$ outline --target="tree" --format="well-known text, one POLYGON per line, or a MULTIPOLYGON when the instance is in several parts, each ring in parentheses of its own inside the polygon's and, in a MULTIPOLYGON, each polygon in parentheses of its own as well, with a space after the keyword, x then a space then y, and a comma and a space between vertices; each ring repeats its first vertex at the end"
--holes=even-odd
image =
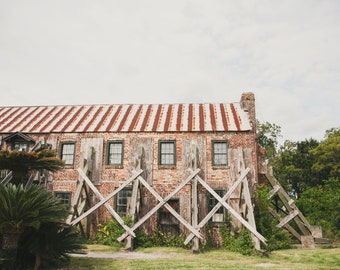
POLYGON ((20 242, 20 247, 18 253, 19 261, 24 263, 22 265, 27 267, 29 261, 33 265, 34 263, 34 269, 38 269, 41 265, 45 268, 55 268, 69 262, 70 257, 70 253, 80 252, 84 247, 78 234, 74 228, 61 223, 43 223, 38 230, 32 228, 25 231, 20 242))
POLYGON ((296 198, 298 198, 302 192, 308 188, 308 187, 315 186, 322 183, 322 181, 312 170, 312 165, 316 162, 317 158, 316 156, 311 154, 311 151, 316 148, 319 144, 319 142, 311 138, 311 139, 299 142, 285 141, 273 163, 274 171, 276 176, 287 192, 294 196, 296 198))
POLYGON ((62 222, 66 218, 67 212, 64 207, 57 198, 53 197, 51 193, 38 186, 34 185, 26 189, 22 184, 18 186, 11 184, 6 185, 8 186, 0 185, 0 230, 3 236, 2 249, 15 259, 17 252, 19 238, 25 230, 27 228, 39 229, 42 223, 51 222, 62 222))
POLYGON ((262 123, 260 123, 257 119, 256 124, 257 132, 256 137, 258 144, 264 148, 266 153, 266 156, 270 164, 273 161, 277 154, 278 146, 278 140, 281 136, 281 127, 273 123, 266 122, 262 123))
POLYGON ((325 180, 322 185, 315 186, 308 189, 302 193, 300 198, 296 203, 299 208, 306 216, 311 223, 322 226, 325 236, 330 237, 340 237, 340 182, 334 178, 330 178, 332 179, 325 180))
POLYGON ((5 151, 0 151, 0 169, 12 170, 13 174, 13 180, 6 186, 0 184, 0 232, 2 235, 2 250, 5 251, 6 259, 4 263, 8 269, 24 267, 30 267, 28 258, 34 258, 32 266, 34 265, 34 269, 38 269, 42 261, 59 259, 67 257, 67 252, 76 251, 82 247, 79 241, 79 237, 71 227, 65 224, 65 221, 68 211, 58 198, 54 197, 53 194, 42 187, 34 185, 27 188, 23 186, 27 182, 30 173, 47 171, 54 172, 63 168, 64 162, 55 156, 55 151, 43 148, 33 152, 5 151), (18 253, 18 244, 20 240, 20 247, 18 253))
POLYGON ((314 156, 315 161, 312 167, 313 172, 318 175, 319 178, 323 180, 331 178, 335 178, 340 179, 340 128, 334 128, 326 131, 326 139, 317 147, 310 152, 314 156))
POLYGON ((52 172, 55 172, 62 169, 64 166, 64 162, 55 156, 57 155, 54 150, 47 149, 41 148, 36 151, 32 152, 18 151, 12 151, 4 150, 0 151, 0 170, 11 170, 13 173, 13 178, 11 182, 15 184, 23 183, 27 182, 29 177, 29 173, 34 172, 43 172, 44 170, 52 172))

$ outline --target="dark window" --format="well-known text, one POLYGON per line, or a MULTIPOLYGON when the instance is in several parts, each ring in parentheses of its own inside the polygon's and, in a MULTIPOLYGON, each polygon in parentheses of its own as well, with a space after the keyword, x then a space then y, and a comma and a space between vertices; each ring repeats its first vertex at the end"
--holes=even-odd
POLYGON ((68 208, 70 207, 71 203, 71 192, 55 192, 55 197, 59 198, 62 204, 63 204, 68 208))
MULTIPOLYGON (((164 233, 170 233, 174 235, 180 235, 180 224, 177 218, 175 218, 164 206, 158 210, 158 223, 160 227, 160 230, 164 233)), ((179 199, 171 199, 167 202, 178 214, 179 212, 179 199)))
POLYGON ((119 193, 115 195, 115 208, 117 213, 121 216, 125 216, 129 213, 127 213, 129 203, 130 203, 132 193, 132 189, 126 188, 124 189, 122 189, 119 193))
POLYGON ((227 160, 228 142, 226 141, 212 141, 212 162, 214 166, 220 166, 227 165, 227 160))
POLYGON ((61 158, 65 163, 65 165, 72 165, 74 164, 75 148, 75 143, 71 142, 65 142, 61 144, 61 158))
POLYGON ((17 151, 25 151, 27 152, 29 147, 27 142, 14 142, 13 145, 14 150, 17 151))
POLYGON ((109 141, 108 144, 107 164, 110 165, 122 165, 123 163, 123 141, 109 141))
MULTIPOLYGON (((221 206, 215 213, 210 220, 210 221, 215 222, 224 222, 225 220, 225 210, 224 206, 221 206)), ((208 211, 210 212, 215 206, 219 201, 210 193, 208 193, 208 211)), ((225 192, 224 190, 214 190, 221 198, 224 196, 225 192)))
POLYGON ((176 142, 174 141, 160 141, 159 144, 159 165, 176 165, 176 142))

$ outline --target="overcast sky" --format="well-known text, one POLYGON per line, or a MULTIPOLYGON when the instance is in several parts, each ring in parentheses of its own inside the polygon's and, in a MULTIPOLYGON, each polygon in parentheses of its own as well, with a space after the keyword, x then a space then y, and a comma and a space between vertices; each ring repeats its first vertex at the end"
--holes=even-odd
POLYGON ((214 0, 156 0, 152 1, 108 0, 93 1, 79 0, 0 0, 0 106, 83 104, 121 104, 238 102, 243 92, 255 92, 257 117, 262 122, 267 121, 281 126, 284 140, 300 141, 311 138, 322 140, 327 129, 340 126, 340 0, 294 0, 290 1, 214 0))

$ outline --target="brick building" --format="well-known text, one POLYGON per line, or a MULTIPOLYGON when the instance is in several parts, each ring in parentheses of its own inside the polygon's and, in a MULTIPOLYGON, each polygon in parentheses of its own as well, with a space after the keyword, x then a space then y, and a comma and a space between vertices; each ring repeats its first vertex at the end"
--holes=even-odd
MULTIPOLYGON (((251 199, 258 180, 258 175, 256 134, 255 101, 253 93, 243 93, 239 102, 200 104, 118 105, 77 105, 0 107, 0 132, 1 150, 8 149, 29 151, 45 144, 56 150, 59 157, 65 161, 64 169, 54 174, 36 175, 34 180, 42 182, 66 203, 73 206, 78 198, 77 190, 80 182, 80 170, 86 174, 102 197, 106 198, 110 193, 123 185, 136 170, 142 170, 141 176, 161 198, 165 198, 174 190, 194 171, 199 169, 197 176, 221 197, 228 191, 238 178, 242 169, 249 168, 247 175, 251 199)), ((188 223, 196 226, 219 201, 199 183, 195 188, 197 196, 193 195, 193 185, 188 182, 175 194, 165 202, 173 208, 188 223), (197 217, 193 222, 195 212, 197 217)), ((133 192, 133 184, 128 184, 106 202, 121 216, 131 213, 137 214, 137 220, 150 212, 159 200, 143 186, 139 188, 138 203, 138 211, 131 210, 131 199, 133 192)), ((188 232, 184 223, 170 215, 164 204, 141 225, 145 231, 151 234, 158 225, 163 231, 179 234, 188 232)), ((242 199, 241 188, 237 188, 229 197, 228 203, 237 213, 246 218, 245 210, 241 203, 242 199)), ((91 214, 91 222, 97 223, 111 215, 102 204, 98 209, 91 214)), ((210 217, 210 222, 223 222, 227 217, 226 208, 221 207, 210 217)), ((102 200, 92 192, 88 195, 92 205, 102 200)), ((235 227, 239 225, 239 219, 233 219, 235 227)))

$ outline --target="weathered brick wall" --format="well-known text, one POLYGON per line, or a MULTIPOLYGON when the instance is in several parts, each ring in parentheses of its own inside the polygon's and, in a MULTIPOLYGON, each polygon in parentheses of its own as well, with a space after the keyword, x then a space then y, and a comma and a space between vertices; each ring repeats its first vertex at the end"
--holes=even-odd
MULTIPOLYGON (((244 132, 177 132, 119 133, 65 133, 43 134, 27 134, 36 141, 41 140, 51 145, 58 153, 62 142, 73 141, 76 145, 75 161, 73 166, 65 166, 64 170, 53 174, 50 180, 50 185, 54 191, 61 191, 72 192, 73 197, 77 188, 77 181, 79 177, 77 169, 84 167, 84 159, 88 155, 87 151, 92 141, 96 143, 96 164, 95 168, 97 175, 96 186, 104 197, 120 186, 131 176, 133 170, 138 168, 139 147, 143 146, 146 151, 145 157, 148 162, 144 176, 160 196, 164 198, 191 174, 187 169, 193 169, 189 152, 193 143, 198 150, 198 164, 201 171, 199 175, 214 189, 223 189, 228 190, 236 179, 238 173, 233 159, 229 158, 227 166, 212 166, 212 140, 228 140, 230 150, 241 148, 249 154, 245 163, 251 168, 249 180, 251 189, 255 189, 257 184, 257 158, 255 134, 256 127, 254 97, 253 93, 244 93, 241 99, 242 106, 248 112, 250 121, 252 125, 252 130, 244 132), (158 140, 176 140, 177 155, 176 166, 170 167, 158 166, 158 140), (124 140, 124 164, 118 167, 106 165, 107 145, 109 140, 124 140)), ((187 185, 173 197, 180 199, 180 213, 187 221, 191 220, 190 196, 191 186, 187 185)), ((144 192, 142 201, 144 206, 140 213, 145 214, 157 201, 148 192, 144 192)), ((206 189, 199 188, 200 212, 200 218, 203 218, 207 211, 206 189)), ((110 215, 102 206, 97 216, 99 220, 110 215)), ((236 192, 229 202, 237 208, 239 196, 236 192)), ((156 219, 152 217, 147 223, 149 227, 154 228, 156 219)), ((110 199, 109 203, 114 206, 114 200, 110 199)))

